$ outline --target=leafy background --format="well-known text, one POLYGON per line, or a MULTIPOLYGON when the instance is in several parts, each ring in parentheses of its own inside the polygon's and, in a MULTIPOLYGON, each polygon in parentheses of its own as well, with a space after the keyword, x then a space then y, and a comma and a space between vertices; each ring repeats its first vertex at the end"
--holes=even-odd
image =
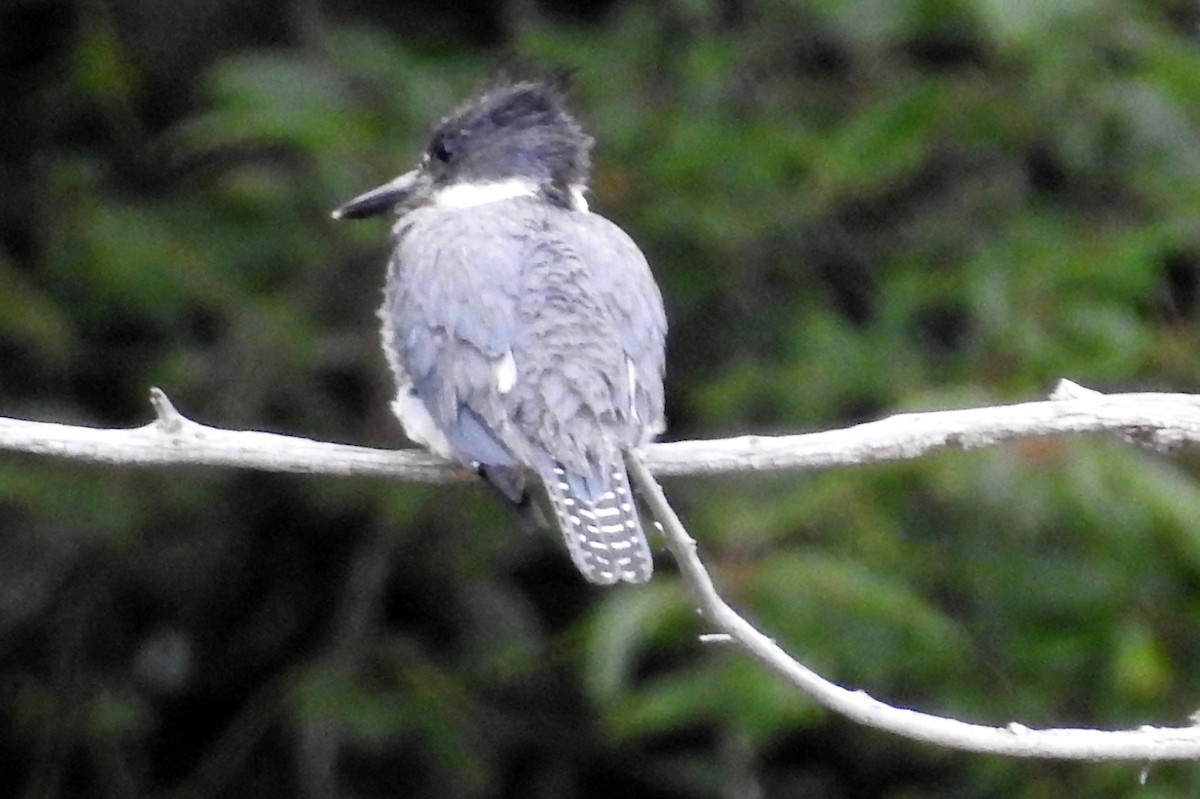
MULTIPOLYGON (((669 438, 830 428, 892 413, 1039 398, 1063 375, 1100 389, 1200 390, 1200 6, 1168 0, 807 0, 401 3, 364 0, 15 0, 0 12, 0 414, 112 427, 148 421, 147 388, 162 386, 185 413, 205 422, 378 446, 402 446, 375 330, 387 223, 335 224, 327 210, 408 166, 435 120, 511 53, 577 66, 576 107, 600 140, 592 203, 640 241, 664 286, 670 323, 669 438)), ((663 551, 649 586, 604 592, 581 583, 554 538, 521 534, 482 490, 202 469, 106 469, 8 453, 0 457, 0 786, 13 797, 1015 797, 1200 795, 1196 767, 1031 763, 949 752, 871 732, 828 715, 737 654, 697 644, 700 627, 663 551)), ((982 722, 1121 726, 1185 722, 1200 702, 1200 460, 1191 452, 1164 459, 1105 439, 1035 441, 899 465, 800 475, 674 480, 667 487, 729 599, 822 674, 900 704, 982 722)))

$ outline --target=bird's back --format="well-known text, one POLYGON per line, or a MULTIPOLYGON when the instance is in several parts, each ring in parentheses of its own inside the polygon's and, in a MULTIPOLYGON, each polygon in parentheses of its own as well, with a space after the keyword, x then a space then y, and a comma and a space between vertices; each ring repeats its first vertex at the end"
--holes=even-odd
POLYGON ((647 442, 663 428, 663 354, 666 326, 661 297, 643 255, 624 232, 601 216, 551 205, 534 198, 515 198, 466 209, 424 208, 405 215, 398 222, 383 315, 385 342, 402 383, 407 380, 446 439, 453 456, 474 467, 532 468, 544 482, 576 565, 594 582, 641 581, 650 576, 650 558, 628 487, 621 450, 647 442))
MULTIPOLYGON (((396 225, 396 240, 383 315, 391 324, 391 345, 441 428, 451 434, 464 412, 480 416, 491 428, 496 441, 518 462, 527 462, 540 448, 581 471, 590 459, 610 460, 618 449, 644 443, 663 429, 663 344, 666 326, 660 295, 641 252, 621 229, 598 215, 558 208, 533 199, 519 198, 468 209, 425 208, 404 216, 396 225)), ((464 439, 455 454, 465 462, 489 462, 495 454, 464 439)))

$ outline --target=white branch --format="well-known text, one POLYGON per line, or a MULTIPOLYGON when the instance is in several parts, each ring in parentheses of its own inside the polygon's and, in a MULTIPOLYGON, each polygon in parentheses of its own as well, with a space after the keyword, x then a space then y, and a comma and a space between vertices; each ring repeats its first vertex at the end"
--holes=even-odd
POLYGON ((382 450, 316 441, 299 437, 261 432, 229 430, 202 425, 180 415, 160 389, 151 389, 151 400, 157 419, 142 427, 130 429, 106 429, 13 419, 0 417, 0 448, 98 463, 144 466, 192 464, 246 468, 270 471, 351 476, 388 476, 416 482, 443 483, 466 479, 463 470, 420 449, 382 450))
MULTIPOLYGON (((646 464, 658 475, 710 475, 742 471, 801 470, 914 459, 942 448, 970 449, 1021 438, 1097 432, 1119 432, 1141 443, 1164 449, 1200 441, 1200 397, 1180 394, 1098 394, 1063 380, 1050 401, 970 409, 904 414, 839 430, 777 437, 758 436, 653 444, 645 449, 646 464)), ((383 450, 322 442, 285 435, 208 427, 182 417, 159 389, 151 389, 157 420, 135 429, 104 429, 0 418, 0 448, 100 463, 138 465, 197 464, 289 472, 351 476, 385 476, 413 482, 448 483, 470 478, 463 469, 419 449, 383 450)))
POLYGON ((718 632, 704 635, 701 640, 734 643, 824 707, 864 725, 912 739, 955 749, 1008 756, 1097 761, 1128 761, 1143 762, 1200 759, 1200 726, 1173 728, 1142 727, 1136 730, 1110 731, 1080 728, 1032 729, 1015 722, 999 728, 973 724, 888 705, 859 690, 850 690, 829 682, 797 661, 743 618, 721 598, 697 554, 696 544, 681 524, 640 453, 630 452, 627 459, 631 478, 652 509, 689 590, 708 624, 718 632))
POLYGON ((973 449, 1016 439, 1086 433, 1117 432, 1157 449, 1170 449, 1185 443, 1200 443, 1200 395, 1147 393, 1104 395, 1063 380, 1048 401, 968 409, 902 414, 840 430, 788 436, 746 436, 721 440, 702 440, 647 446, 645 462, 656 475, 716 474, 743 471, 814 469, 914 459, 940 449, 973 449))
MULTIPOLYGON (((694 545, 650 474, 675 475, 820 468, 912 459, 943 448, 969 449, 1016 439, 1081 433, 1116 432, 1135 442, 1163 449, 1200 441, 1200 397, 1176 394, 1102 395, 1063 380, 1050 401, 971 409, 905 414, 840 430, 778 437, 757 436, 649 445, 644 453, 630 453, 630 471, 665 528, 665 537, 701 610, 716 632, 704 635, 705 641, 731 640, 822 705, 868 726, 947 747, 1010 756, 1147 762, 1176 759, 1200 759, 1200 726, 1112 731, 1085 729, 1030 729, 1015 722, 999 728, 971 724, 883 704, 861 691, 848 690, 829 682, 800 664, 736 613, 719 597, 694 545)), ((410 481, 441 483, 471 479, 467 471, 420 450, 378 450, 260 432, 224 430, 199 424, 181 416, 161 391, 152 389, 151 400, 157 419, 141 428, 114 430, 0 418, 0 448, 100 463, 133 465, 198 464, 314 474, 385 476, 410 481)))

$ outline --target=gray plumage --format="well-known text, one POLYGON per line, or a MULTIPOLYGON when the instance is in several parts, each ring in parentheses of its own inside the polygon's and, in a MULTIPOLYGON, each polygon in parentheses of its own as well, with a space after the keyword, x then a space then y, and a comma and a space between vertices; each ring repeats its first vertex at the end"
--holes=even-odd
POLYGON ((400 389, 394 406, 410 438, 445 456, 476 468, 514 502, 523 501, 523 475, 532 471, 544 485, 574 564, 592 583, 643 582, 652 574, 651 557, 628 483, 621 451, 647 443, 663 429, 664 314, 660 294, 641 251, 618 226, 589 211, 582 197, 591 142, 564 108, 558 88, 543 81, 500 85, 472 99, 439 126, 420 168, 348 203, 337 215, 357 218, 395 207, 399 212, 381 316, 385 352, 400 389))

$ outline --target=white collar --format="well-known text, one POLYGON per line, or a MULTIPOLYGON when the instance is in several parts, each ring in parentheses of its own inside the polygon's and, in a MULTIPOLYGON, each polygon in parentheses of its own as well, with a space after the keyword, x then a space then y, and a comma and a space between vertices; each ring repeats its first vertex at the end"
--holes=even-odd
MULTIPOLYGON (((459 183, 441 189, 434 194, 433 203, 436 207, 458 209, 478 206, 515 198, 537 196, 538 188, 536 183, 526 179, 512 178, 504 180, 486 183, 459 183)), ((572 210, 588 212, 588 204, 584 195, 585 187, 581 185, 574 185, 570 191, 572 210)))

